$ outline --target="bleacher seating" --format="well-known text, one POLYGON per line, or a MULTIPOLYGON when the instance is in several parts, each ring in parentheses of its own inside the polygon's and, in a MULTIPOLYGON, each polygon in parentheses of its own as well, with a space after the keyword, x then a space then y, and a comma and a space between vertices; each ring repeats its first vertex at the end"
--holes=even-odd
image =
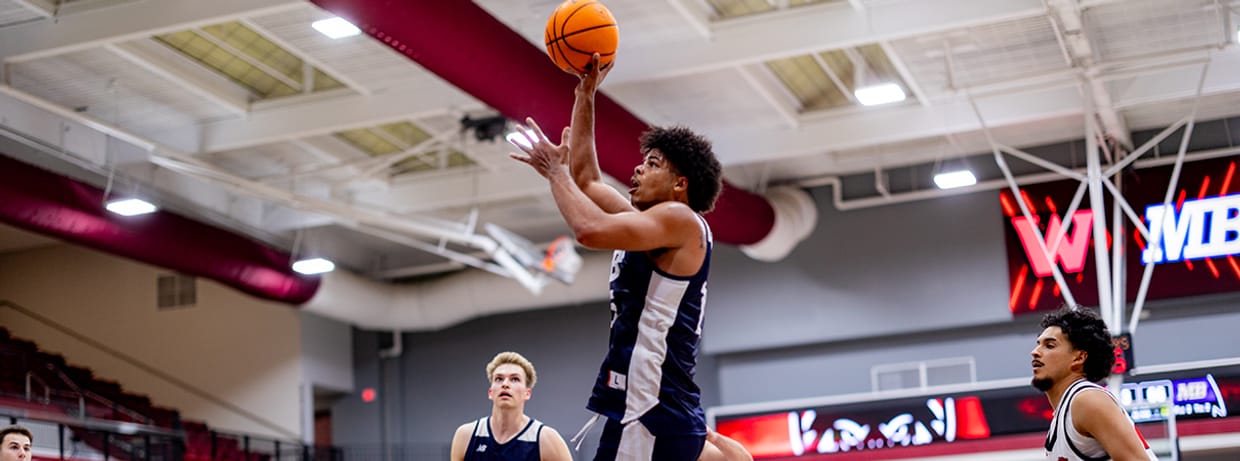
MULTIPOLYGON (((39 413, 122 422, 140 423, 166 429, 184 431, 185 437, 182 459, 192 461, 218 461, 222 460, 269 461, 272 455, 252 452, 247 457, 238 437, 216 435, 202 422, 182 421, 178 411, 156 405, 146 396, 127 392, 119 382, 98 378, 90 369, 72 365, 61 355, 40 350, 35 343, 15 337, 5 328, 0 327, 0 378, 0 407, 39 413)), ((142 443, 109 434, 108 453, 112 460, 142 459, 131 451, 139 450, 142 443)), ((102 432, 70 426, 74 438, 98 451, 103 452, 104 436, 102 432)), ((166 447, 152 448, 152 453, 167 452, 166 447)), ((161 455, 151 459, 166 459, 161 455)), ((33 459, 54 459, 43 457, 33 459)))

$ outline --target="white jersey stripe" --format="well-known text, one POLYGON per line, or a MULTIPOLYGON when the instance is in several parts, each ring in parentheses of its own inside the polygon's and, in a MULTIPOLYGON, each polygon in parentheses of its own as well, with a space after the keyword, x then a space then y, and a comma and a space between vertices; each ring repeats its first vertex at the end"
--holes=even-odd
POLYGON ((543 425, 540 421, 534 419, 533 423, 528 426, 515 440, 525 442, 538 442, 539 433, 543 425))
POLYGON ((621 424, 627 425, 657 405, 662 378, 662 367, 667 355, 667 346, 666 337, 676 319, 680 304, 689 285, 689 281, 671 279, 653 272, 638 326, 638 336, 633 350, 627 377, 626 410, 621 424))
POLYGON ((644 425, 639 422, 631 424, 625 425, 622 431, 621 437, 615 460, 618 461, 649 461, 653 456, 654 450, 655 438, 644 425))

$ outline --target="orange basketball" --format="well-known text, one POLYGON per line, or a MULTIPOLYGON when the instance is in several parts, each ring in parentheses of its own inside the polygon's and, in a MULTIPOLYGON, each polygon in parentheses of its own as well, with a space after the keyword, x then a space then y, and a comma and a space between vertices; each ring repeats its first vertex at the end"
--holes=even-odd
POLYGON ((611 62, 614 58, 618 43, 618 29, 615 19, 607 8, 596 0, 566 0, 556 8, 548 20, 544 35, 547 52, 556 65, 565 71, 580 74, 585 74, 593 53, 600 53, 600 65, 605 65, 611 62))

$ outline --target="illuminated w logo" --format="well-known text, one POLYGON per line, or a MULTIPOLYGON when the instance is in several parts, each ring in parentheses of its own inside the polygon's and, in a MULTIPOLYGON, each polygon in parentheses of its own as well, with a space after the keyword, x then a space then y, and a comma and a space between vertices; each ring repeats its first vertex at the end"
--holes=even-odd
MULTIPOLYGON (((1062 222, 1058 216, 1052 216, 1049 225, 1044 234, 1046 250, 1056 252, 1052 257, 1062 265, 1065 273, 1077 273, 1084 269, 1093 215, 1091 210, 1079 210, 1072 216, 1071 234, 1065 235, 1057 249, 1052 248, 1058 235, 1062 230, 1062 222)), ((1053 261, 1047 258, 1039 245, 1034 226, 1038 224, 1036 216, 1033 222, 1023 216, 1012 217, 1012 224, 1026 253, 1034 274, 1038 277, 1045 277, 1051 275, 1053 261)))

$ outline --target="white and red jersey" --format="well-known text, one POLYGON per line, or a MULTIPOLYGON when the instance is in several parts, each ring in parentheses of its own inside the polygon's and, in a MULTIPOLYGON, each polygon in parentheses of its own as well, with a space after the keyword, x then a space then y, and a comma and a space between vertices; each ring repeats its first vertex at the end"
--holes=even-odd
MULTIPOLYGON (((1097 440, 1079 433, 1075 428, 1071 412, 1071 403, 1080 392, 1097 391, 1106 393, 1119 406, 1118 400, 1103 387, 1083 379, 1072 384, 1067 390, 1055 412, 1045 441, 1046 457, 1047 461, 1100 461, 1112 459, 1097 440)), ((1130 419, 1128 423, 1138 435, 1150 460, 1159 460, 1130 419)))

